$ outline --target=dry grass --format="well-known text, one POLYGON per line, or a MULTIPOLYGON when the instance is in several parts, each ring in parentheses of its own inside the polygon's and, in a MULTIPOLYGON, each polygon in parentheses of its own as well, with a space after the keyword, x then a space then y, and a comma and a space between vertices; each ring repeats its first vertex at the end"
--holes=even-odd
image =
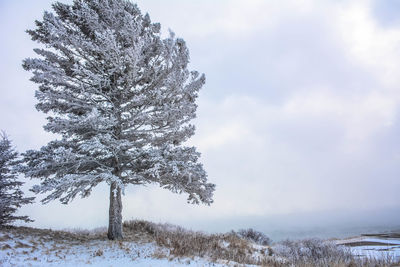
POLYGON ((8 250, 12 248, 10 245, 6 244, 2 246, 1 249, 2 250, 8 250))
POLYGON ((358 267, 399 266, 400 262, 393 257, 382 257, 378 258, 368 257, 361 258, 353 255, 349 247, 335 245, 335 242, 316 239, 305 239, 307 240, 293 241, 287 240, 279 243, 274 246, 274 255, 282 257, 286 259, 288 264, 294 266, 306 267, 311 266, 318 266, 322 267, 326 266, 341 267, 358 267))
MULTIPOLYGON (((87 231, 83 232, 71 230, 66 231, 46 229, 41 229, 21 226, 17 227, 12 226, 2 227, 3 232, 6 232, 12 234, 18 238, 23 238, 30 237, 39 242, 55 241, 63 243, 74 244, 79 244, 84 243, 88 241, 95 240, 107 240, 106 232, 99 232, 87 231)), ((4 241, 10 238, 10 236, 6 234, 2 236, 0 241, 4 241)))
POLYGON ((243 264, 255 264, 259 265, 268 259, 267 247, 260 249, 255 248, 254 243, 241 237, 233 232, 225 234, 206 234, 202 232, 190 231, 178 226, 174 226, 169 224, 156 224, 145 221, 133 220, 124 223, 124 228, 125 234, 140 233, 145 236, 150 240, 154 240, 158 245, 169 249, 171 255, 178 257, 195 257, 208 258, 213 261, 222 260, 232 261, 243 264))
POLYGON ((168 258, 169 255, 165 251, 161 249, 157 249, 157 250, 153 252, 152 256, 154 257, 152 258, 161 259, 168 258))
POLYGON ((16 248, 31 248, 31 245, 23 243, 24 242, 17 241, 15 247, 16 248))

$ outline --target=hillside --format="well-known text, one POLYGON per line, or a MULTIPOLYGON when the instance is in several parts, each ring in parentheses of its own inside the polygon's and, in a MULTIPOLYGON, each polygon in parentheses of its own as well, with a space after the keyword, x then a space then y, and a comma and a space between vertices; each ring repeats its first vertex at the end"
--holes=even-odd
POLYGON ((293 266, 377 266, 390 266, 399 261, 394 257, 376 257, 355 256, 351 246, 342 246, 354 242, 362 242, 366 241, 352 239, 339 241, 325 241, 312 239, 300 241, 286 241, 269 245, 269 240, 259 232, 248 230, 240 232, 231 232, 224 234, 208 234, 186 230, 178 226, 166 224, 156 224, 144 221, 132 221, 124 223, 125 240, 121 241, 109 241, 106 236, 106 229, 100 229, 89 231, 57 231, 24 227, 6 227, 0 230, 0 265, 5 266, 139 266, 293 266))

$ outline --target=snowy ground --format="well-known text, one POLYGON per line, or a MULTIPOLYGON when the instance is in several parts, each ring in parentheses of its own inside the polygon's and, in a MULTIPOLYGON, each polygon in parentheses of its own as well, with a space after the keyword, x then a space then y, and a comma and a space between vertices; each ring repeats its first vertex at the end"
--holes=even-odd
POLYGON ((97 231, 56 231, 23 227, 15 227, 0 229, 0 266, 118 266, 214 266, 218 267, 227 266, 256 266, 244 263, 258 264, 264 266, 327 266, 332 264, 336 266, 346 266, 351 263, 355 266, 397 266, 400 262, 400 235, 392 236, 364 236, 332 241, 317 240, 289 241, 275 243, 270 246, 266 246, 247 241, 228 234, 210 235, 185 230, 176 226, 158 225, 143 221, 134 221, 126 225, 124 241, 109 241, 106 237, 106 233, 104 229, 97 231), (353 255, 346 249, 339 245, 344 245, 350 249, 353 255))
POLYGON ((0 231, 0 266, 90 266, 193 266, 230 266, 234 263, 223 261, 212 263, 206 259, 194 258, 178 258, 169 256, 169 252, 166 248, 161 248, 152 243, 136 242, 113 242, 106 240, 74 240, 67 235, 63 236, 55 235, 21 233, 14 231, 0 231))
POLYGON ((396 260, 400 260, 400 238, 396 237, 383 237, 378 235, 376 236, 365 236, 349 238, 335 241, 338 244, 342 244, 350 247, 353 254, 361 257, 384 258, 392 258, 396 260))

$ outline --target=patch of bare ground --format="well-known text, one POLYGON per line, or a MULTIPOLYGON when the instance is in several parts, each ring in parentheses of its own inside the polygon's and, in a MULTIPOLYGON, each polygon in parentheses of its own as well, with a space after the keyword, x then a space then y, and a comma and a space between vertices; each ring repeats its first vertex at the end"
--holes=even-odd
POLYGON ((357 242, 353 242, 343 243, 343 245, 351 247, 366 246, 395 246, 399 244, 395 244, 383 242, 365 241, 355 241, 357 242))
POLYGON ((371 234, 362 234, 361 236, 369 237, 386 238, 394 238, 399 239, 400 237, 400 232, 391 232, 387 233, 371 234))

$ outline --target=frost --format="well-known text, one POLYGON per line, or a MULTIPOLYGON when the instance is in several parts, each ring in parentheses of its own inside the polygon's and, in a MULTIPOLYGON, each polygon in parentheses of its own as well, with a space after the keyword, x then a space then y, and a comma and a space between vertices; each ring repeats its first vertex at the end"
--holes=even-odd
POLYGON ((187 193, 189 202, 210 204, 215 186, 207 182, 206 172, 198 161, 200 154, 192 147, 181 145, 194 134, 194 126, 189 123, 195 116, 197 106, 195 102, 199 91, 205 82, 205 76, 188 70, 189 53, 184 40, 175 37, 173 33, 166 39, 161 39, 159 23, 151 23, 148 15, 143 16, 137 6, 128 1, 118 0, 75 1, 72 5, 57 3, 53 5, 54 14, 46 11, 42 21, 36 21, 36 29, 28 31, 33 40, 46 45, 46 49, 34 49, 40 58, 24 59, 23 67, 33 73, 31 80, 40 85, 35 95, 38 100, 37 109, 49 115, 45 130, 59 134, 61 139, 52 141, 38 151, 27 151, 24 155, 26 165, 23 170, 28 177, 41 178, 41 183, 33 189, 36 193, 50 193, 42 202, 59 199, 66 204, 79 194, 84 198, 89 195, 93 187, 104 181, 122 190, 128 184, 157 183, 162 187, 178 193, 187 193))
POLYGON ((20 166, 20 162, 18 159, 18 153, 14 151, 11 145, 11 141, 7 137, 5 133, 0 133, 0 227, 18 220, 22 220, 26 222, 33 221, 27 217, 29 216, 19 216, 15 215, 18 208, 25 204, 33 203, 34 197, 24 197, 21 189, 20 188, 23 183, 17 179, 18 177, 18 171, 20 166))

